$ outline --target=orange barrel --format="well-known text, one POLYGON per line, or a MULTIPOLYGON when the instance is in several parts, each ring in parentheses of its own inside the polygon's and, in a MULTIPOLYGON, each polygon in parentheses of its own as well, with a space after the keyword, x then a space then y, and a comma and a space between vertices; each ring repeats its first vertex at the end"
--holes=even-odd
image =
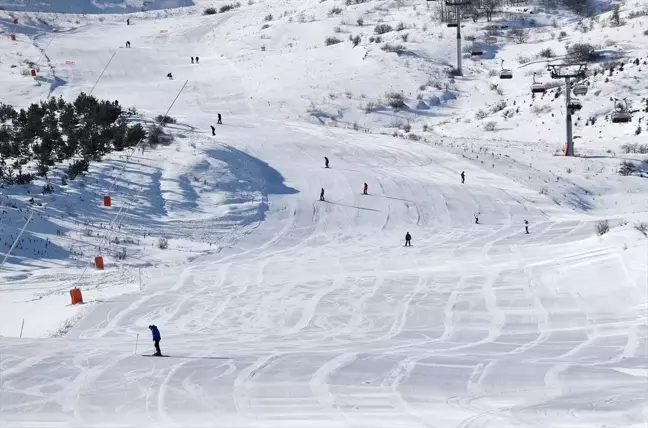
POLYGON ((102 256, 99 256, 95 257, 95 268, 103 270, 104 268, 104 263, 103 258, 102 256))
POLYGON ((70 290, 71 300, 71 302, 74 306, 74 304, 83 303, 83 300, 81 290, 77 288, 73 288, 75 289, 70 290))

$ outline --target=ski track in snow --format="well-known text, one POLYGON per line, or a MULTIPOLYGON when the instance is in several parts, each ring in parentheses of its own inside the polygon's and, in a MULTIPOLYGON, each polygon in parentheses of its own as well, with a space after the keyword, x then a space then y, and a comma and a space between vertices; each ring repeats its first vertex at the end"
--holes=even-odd
POLYGON ((645 299, 615 246, 592 242, 593 217, 577 216, 544 197, 529 196, 529 189, 488 169, 474 169, 464 159, 426 145, 362 134, 263 117, 266 100, 259 100, 246 71, 212 43, 212 29, 236 18, 239 11, 211 21, 199 16, 169 22, 170 35, 159 34, 160 24, 144 20, 129 28, 132 49, 120 49, 123 27, 84 28, 69 35, 59 34, 47 55, 48 64, 60 64, 67 58, 79 59, 77 67, 56 69, 67 84, 53 89, 53 94, 69 97, 91 87, 113 50, 118 53, 96 91, 98 98, 119 92, 122 105, 136 104, 150 113, 169 103, 186 78, 191 82, 173 110, 202 134, 221 112, 226 117, 215 138, 199 135, 200 148, 220 150, 220 157, 208 157, 209 171, 219 171, 219 162, 227 163, 234 178, 228 184, 231 210, 220 222, 186 217, 201 214, 200 194, 189 181, 198 161, 167 157, 164 170, 127 171, 146 175, 147 203, 161 217, 151 224, 178 237, 210 234, 222 247, 183 265, 156 267, 147 288, 97 304, 60 340, 0 338, 0 426, 98 426, 107 422, 127 426, 383 427, 446 428, 639 426, 648 413, 645 377, 631 374, 646 368, 645 353, 648 337, 645 319, 629 302, 645 299), (162 329, 162 349, 170 358, 142 358, 134 353, 137 333, 139 355, 152 347, 145 327, 154 322, 162 329), (601 287, 591 290, 580 283, 598 277, 604 285, 619 281, 619 289, 601 287), (200 48, 201 66, 187 66, 187 56, 200 48), (471 168, 468 184, 458 183, 458 172, 471 168), (414 236, 412 248, 402 247, 408 229, 414 236), (532 235, 524 235, 523 219, 530 219, 532 235), (177 78, 168 82, 163 76, 171 66, 177 78), (326 191, 326 203, 316 200, 322 186, 326 191), (87 47, 74 42, 79 36, 89 39, 87 47), (331 169, 323 168, 323 156, 331 158, 331 169), (369 195, 361 195, 363 182, 369 182, 369 195), (473 214, 480 213, 480 225, 473 224, 473 214))

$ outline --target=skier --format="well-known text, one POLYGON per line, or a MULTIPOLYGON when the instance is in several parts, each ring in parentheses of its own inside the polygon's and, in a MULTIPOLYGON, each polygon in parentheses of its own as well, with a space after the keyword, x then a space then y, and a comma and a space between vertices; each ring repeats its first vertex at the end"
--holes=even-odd
POLYGON ((126 44, 126 48, 130 48, 131 46, 131 45, 130 41, 127 41, 126 44))
POLYGON ((525 228, 526 234, 529 234, 528 224, 529 224, 528 220, 525 219, 524 221, 525 225, 525 228))
POLYGON ((411 236, 409 232, 407 232, 405 237, 406 243, 405 241, 405 246, 411 246, 411 236))
POLYGON ((161 337, 160 333, 156 325, 149 325, 149 327, 147 327, 151 330, 152 336, 152 337, 156 351, 154 355, 157 356, 162 356, 162 355, 159 344, 161 337))
POLYGON ((199 57, 196 56, 196 64, 200 63, 199 62, 199 57))
POLYGON ((194 58, 192 55, 191 60, 192 65, 194 62, 194 58))
POLYGON ((324 188, 321 189, 320 197, 320 201, 325 201, 324 196, 324 192, 325 194, 324 188))
POLYGON ((479 224, 478 214, 476 214, 474 215, 475 219, 475 224, 479 224))
POLYGON ((368 194, 368 187, 367 183, 364 183, 363 194, 366 195, 368 194))
POLYGON ((128 26, 129 24, 130 26, 130 18, 127 18, 127 22, 126 20, 128 26))
POLYGON ((329 168, 329 159, 326 157, 324 157, 325 161, 325 167, 328 168, 329 168))
POLYGON ((461 179, 462 185, 465 181, 465 173, 463 170, 461 173, 461 179))
POLYGON ((222 117, 220 113, 218 113, 217 118, 218 116, 217 124, 222 124, 222 117))
POLYGON ((174 79, 173 78, 172 74, 170 71, 167 75, 167 76, 169 79, 170 80, 174 79))
POLYGON ((210 125, 210 127, 212 131, 212 136, 215 136, 215 127, 212 126, 214 125, 210 125))

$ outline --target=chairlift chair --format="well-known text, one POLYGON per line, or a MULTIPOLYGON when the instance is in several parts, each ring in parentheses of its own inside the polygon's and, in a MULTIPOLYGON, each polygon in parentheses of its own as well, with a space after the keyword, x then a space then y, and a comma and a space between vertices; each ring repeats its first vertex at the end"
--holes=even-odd
POLYGON ((575 99, 571 99, 568 105, 569 110, 578 111, 582 109, 582 102, 578 99, 573 98, 575 99))
POLYGON ((502 60, 501 65, 502 68, 500 74, 500 79, 512 79, 513 75, 511 70, 509 69, 505 69, 503 66, 504 60, 502 60))
POLYGON ((483 51, 474 46, 474 43, 471 51, 471 55, 474 56, 481 56, 483 55, 483 51))
POLYGON ((583 84, 578 84, 574 86, 572 91, 574 94, 579 96, 586 95, 588 91, 588 89, 587 85, 583 84))
POLYGON ((611 119, 613 123, 626 123, 631 121, 631 115, 628 109, 628 105, 626 99, 621 100, 623 102, 616 102, 620 100, 615 99, 615 103, 614 107, 615 111, 613 111, 611 115, 611 119))
POLYGON ((458 27, 458 24, 455 22, 449 22, 448 24, 447 22, 447 27, 450 28, 454 28, 458 27))
POLYGON ((533 76, 533 83, 531 87, 531 90, 532 94, 539 93, 544 93, 546 92, 546 88, 544 84, 540 83, 535 80, 536 73, 534 71, 533 76))
POLYGON ((496 44, 498 40, 497 37, 493 36, 490 36, 486 38, 486 43, 491 44, 496 44))

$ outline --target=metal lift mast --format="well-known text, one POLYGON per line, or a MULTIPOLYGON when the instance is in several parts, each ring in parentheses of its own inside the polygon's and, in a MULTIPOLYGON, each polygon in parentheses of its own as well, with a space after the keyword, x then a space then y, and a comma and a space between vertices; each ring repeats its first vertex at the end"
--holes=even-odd
POLYGON ((547 68, 553 79, 565 79, 566 85, 565 91, 566 99, 566 132, 567 146, 565 154, 567 156, 574 156, 574 147, 572 129, 572 113, 581 108, 575 108, 575 104, 571 101, 572 79, 583 79, 586 75, 587 70, 585 64, 558 64, 556 65, 548 65, 547 68), (576 65, 578 69, 570 71, 570 67, 575 67, 576 65))

